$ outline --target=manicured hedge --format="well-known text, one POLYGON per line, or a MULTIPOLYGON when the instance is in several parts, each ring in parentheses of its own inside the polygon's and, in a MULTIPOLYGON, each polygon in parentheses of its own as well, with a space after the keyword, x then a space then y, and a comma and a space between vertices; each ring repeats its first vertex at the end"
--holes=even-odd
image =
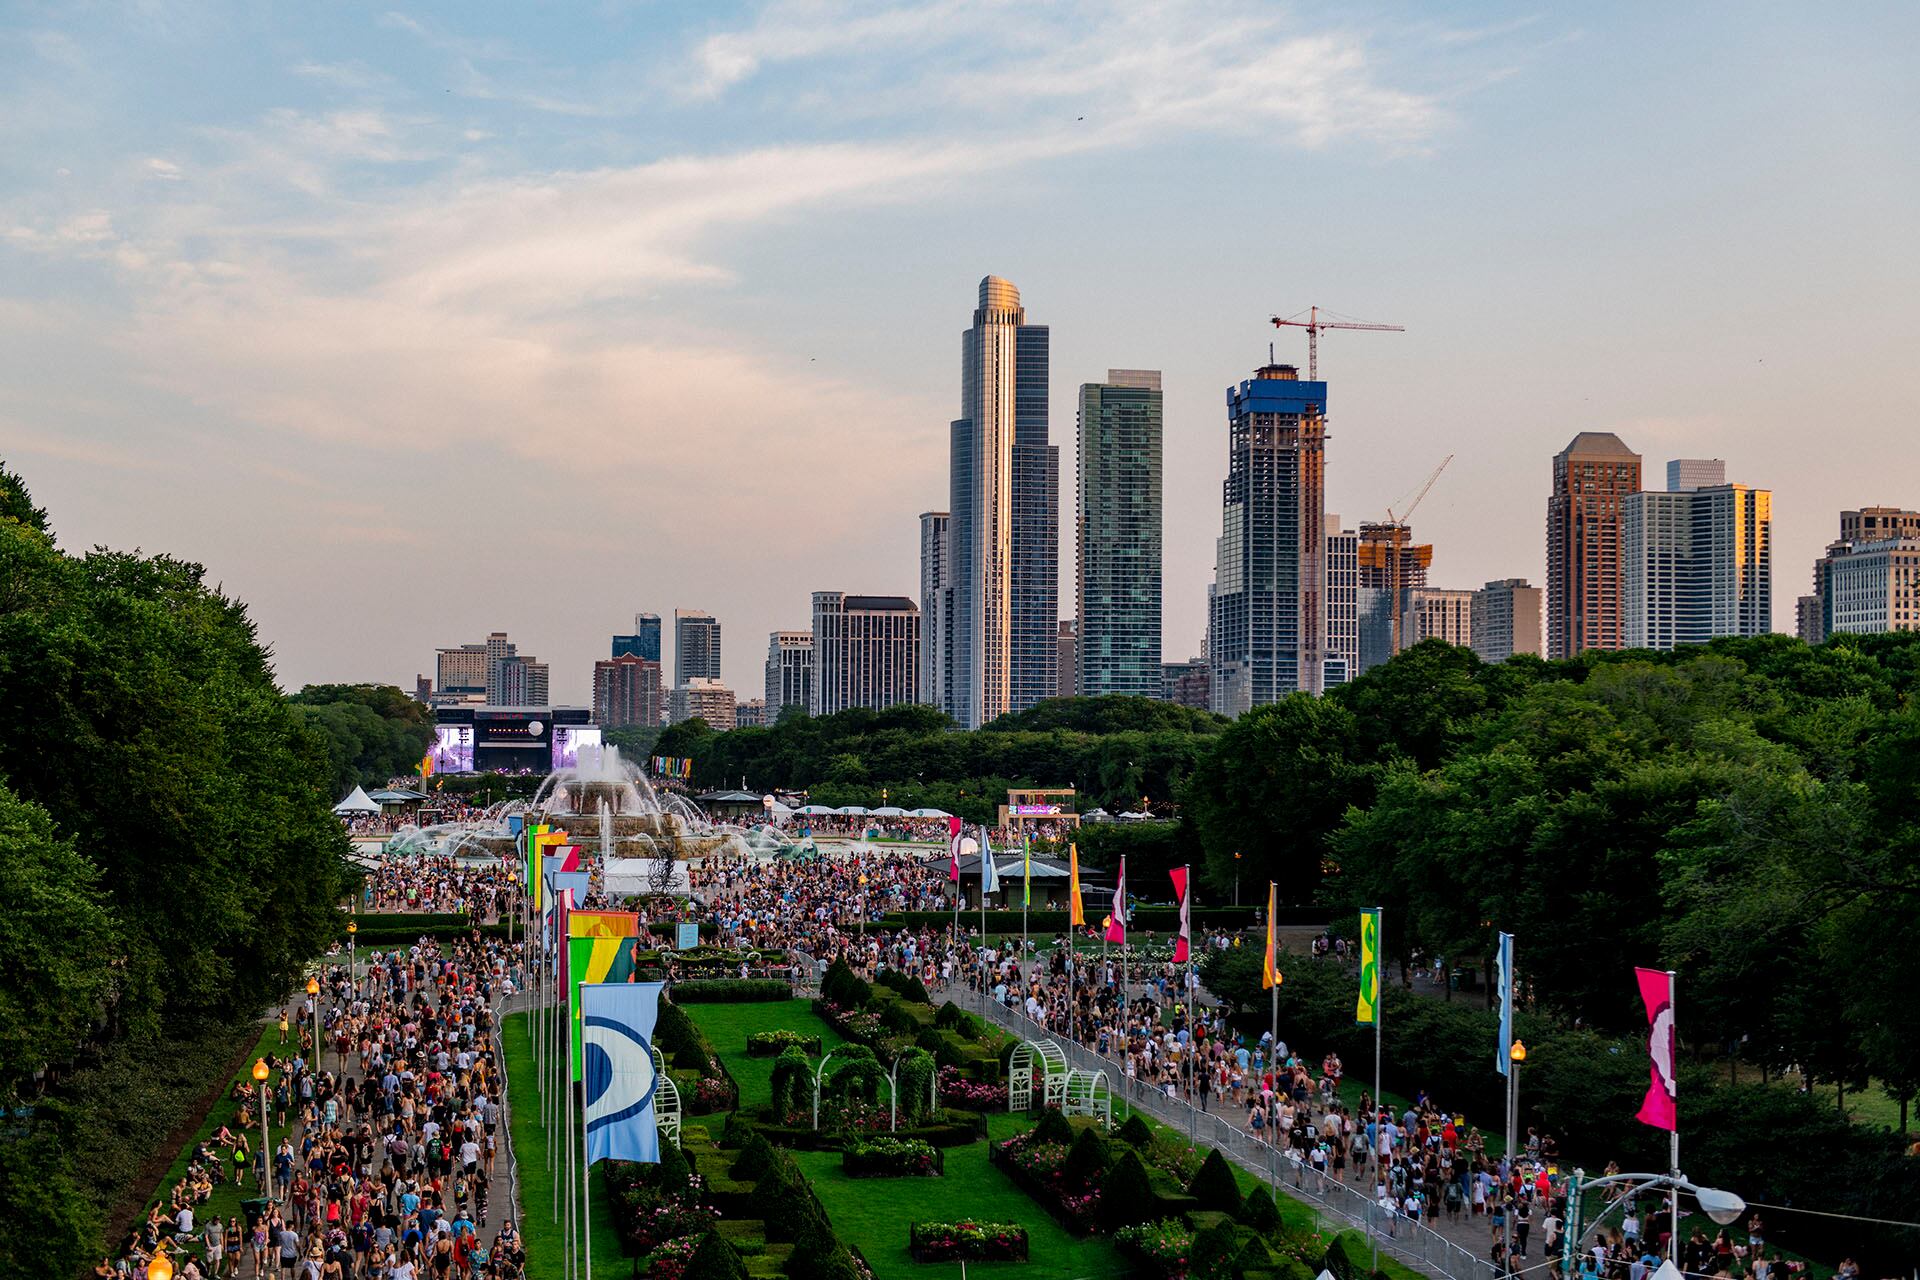
POLYGON ((776 1057, 790 1046, 797 1046, 810 1056, 818 1056, 822 1051, 822 1038, 817 1035, 806 1035, 787 1029, 780 1029, 771 1031, 754 1033, 747 1038, 746 1049, 749 1056, 764 1057, 776 1057))
POLYGON ((781 1001, 792 998, 794 992, 787 982, 774 979, 735 979, 694 980, 677 982, 672 988, 672 999, 677 1003, 735 1003, 781 1001))
MULTIPOLYGON (((942 1119, 908 1129, 904 1127, 892 1137, 920 1139, 940 1148, 964 1146, 987 1137, 987 1125, 983 1114, 943 1110, 939 1114, 942 1119)), ((809 1125, 789 1126, 758 1122, 754 1128, 775 1146, 799 1150, 841 1150, 846 1140, 845 1135, 813 1130, 809 1125)))
POLYGON ((943 1151, 923 1139, 875 1138, 850 1140, 843 1151, 842 1168, 849 1177, 937 1177, 942 1175, 944 1167, 943 1151))
MULTIPOLYGON (((1192 912, 1194 928, 1244 929, 1254 925, 1258 911, 1252 906, 1197 907, 1192 912)), ((1178 909, 1171 907, 1136 907, 1128 927, 1135 932, 1153 931, 1164 934, 1178 930, 1178 909)), ((881 923, 882 928, 943 928, 953 923, 952 911, 908 911, 888 914, 881 923)), ((1069 928, 1070 916, 1065 909, 1024 912, 1025 928, 1031 934, 1059 933, 1069 928)), ((1275 914, 1277 923, 1287 926, 1308 926, 1325 924, 1329 913, 1322 908, 1284 908, 1275 914)), ((985 928, 992 933, 1013 933, 1022 931, 1022 911, 990 909, 985 914, 985 928)), ((961 912, 965 926, 978 927, 982 914, 976 909, 961 912)), ((1086 913, 1090 924, 1095 924, 1105 913, 1104 908, 1090 904, 1086 913)))

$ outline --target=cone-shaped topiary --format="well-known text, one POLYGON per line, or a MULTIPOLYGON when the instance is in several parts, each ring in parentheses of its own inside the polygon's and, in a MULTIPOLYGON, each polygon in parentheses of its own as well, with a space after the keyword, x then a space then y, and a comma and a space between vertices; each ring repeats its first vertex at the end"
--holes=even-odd
POLYGON ((1071 1125, 1057 1107, 1047 1106, 1043 1110, 1033 1129, 1033 1141, 1067 1145, 1074 1142, 1075 1135, 1071 1125))
POLYGON ((750 1133, 742 1144, 732 1167, 732 1179, 743 1182, 754 1182, 762 1178, 770 1170, 774 1149, 764 1136, 756 1130, 750 1133))
POLYGON ((1263 1186, 1257 1188, 1247 1196, 1239 1216, 1242 1223, 1264 1236, 1270 1236, 1280 1231, 1282 1220, 1276 1205, 1267 1189, 1263 1186))
POLYGON ((1094 1186, 1100 1182, 1111 1160, 1109 1146, 1097 1129, 1089 1128, 1080 1131, 1074 1140, 1062 1168, 1066 1178, 1080 1186, 1094 1186))
POLYGON ((1200 1201, 1203 1208, 1221 1211, 1237 1215, 1241 1208, 1241 1194, 1231 1168, 1216 1148, 1208 1153, 1188 1187, 1188 1191, 1200 1201))
POLYGON ((709 1230, 701 1239, 685 1268, 682 1280, 745 1280, 746 1272, 740 1256, 731 1244, 716 1232, 709 1230))
POLYGON ((660 1145, 659 1160, 655 1169, 655 1185, 662 1195, 674 1195, 686 1188, 692 1175, 692 1167, 676 1143, 662 1141, 660 1145))
POLYGON ((1103 1183, 1100 1203, 1103 1216, 1111 1229, 1150 1221, 1154 1217, 1155 1199, 1147 1169, 1135 1152, 1129 1150, 1124 1152, 1107 1174, 1103 1183))
POLYGON ((1194 1280, 1231 1280, 1238 1272, 1239 1242, 1231 1223, 1218 1222, 1195 1235, 1191 1247, 1189 1275, 1194 1280))
POLYGON ((1118 1138, 1137 1149, 1144 1150, 1152 1144, 1153 1136, 1151 1128, 1141 1116, 1137 1113, 1130 1116, 1118 1131, 1118 1138))

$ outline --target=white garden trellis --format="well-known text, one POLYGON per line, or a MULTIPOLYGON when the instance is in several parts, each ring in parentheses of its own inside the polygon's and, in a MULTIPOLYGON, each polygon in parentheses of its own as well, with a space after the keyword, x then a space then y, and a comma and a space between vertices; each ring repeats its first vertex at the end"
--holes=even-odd
POLYGON ((681 1103, 678 1088, 669 1075, 660 1050, 649 1044, 656 1074, 656 1086, 654 1106, 658 1135, 663 1139, 671 1140, 676 1147, 680 1146, 681 1126, 681 1103))
POLYGON ((1036 1068, 1040 1074, 1040 1105, 1063 1106, 1068 1070, 1064 1053, 1059 1044, 1050 1038, 1038 1041, 1023 1040, 1014 1049, 1009 1062, 1009 1111, 1016 1113, 1032 1110, 1035 1102, 1034 1089, 1036 1068))
POLYGON ((1105 1070, 1088 1071, 1076 1069, 1069 1072, 1063 1081, 1064 1097, 1061 1109, 1066 1116, 1087 1116, 1099 1119, 1104 1130, 1112 1130, 1111 1088, 1105 1070))

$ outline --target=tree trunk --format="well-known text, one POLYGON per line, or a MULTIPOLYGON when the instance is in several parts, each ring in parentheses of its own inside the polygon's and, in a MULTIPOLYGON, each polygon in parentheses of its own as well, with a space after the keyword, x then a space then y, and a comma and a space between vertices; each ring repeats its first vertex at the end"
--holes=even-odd
POLYGON ((1844 1100, 1844 1080, 1840 1080, 1836 1082, 1838 1110, 1843 1119, 1846 1115, 1844 1100))

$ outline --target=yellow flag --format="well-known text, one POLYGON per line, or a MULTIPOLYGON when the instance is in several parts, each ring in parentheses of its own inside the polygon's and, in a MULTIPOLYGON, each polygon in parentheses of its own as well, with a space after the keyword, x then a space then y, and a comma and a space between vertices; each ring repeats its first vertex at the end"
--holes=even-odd
POLYGON ((1281 984, 1282 978, 1277 967, 1277 955, 1275 925, 1275 913, 1277 897, 1277 884, 1271 881, 1267 914, 1266 947, 1263 971, 1263 989, 1270 989, 1281 984))
POLYGON ((420 767, 420 776, 423 781, 433 773, 433 757, 430 750, 423 758, 420 767))
POLYGON ((1085 927, 1085 922, 1077 859, 1077 843, 1070 843, 1070 884, 1069 888, 1070 910, 1070 925, 1076 927, 1085 927))
POLYGON ((1379 907, 1360 911, 1360 983, 1355 1020, 1357 1025, 1373 1025, 1377 1024, 1380 996, 1380 959, 1379 955, 1381 916, 1379 907))

